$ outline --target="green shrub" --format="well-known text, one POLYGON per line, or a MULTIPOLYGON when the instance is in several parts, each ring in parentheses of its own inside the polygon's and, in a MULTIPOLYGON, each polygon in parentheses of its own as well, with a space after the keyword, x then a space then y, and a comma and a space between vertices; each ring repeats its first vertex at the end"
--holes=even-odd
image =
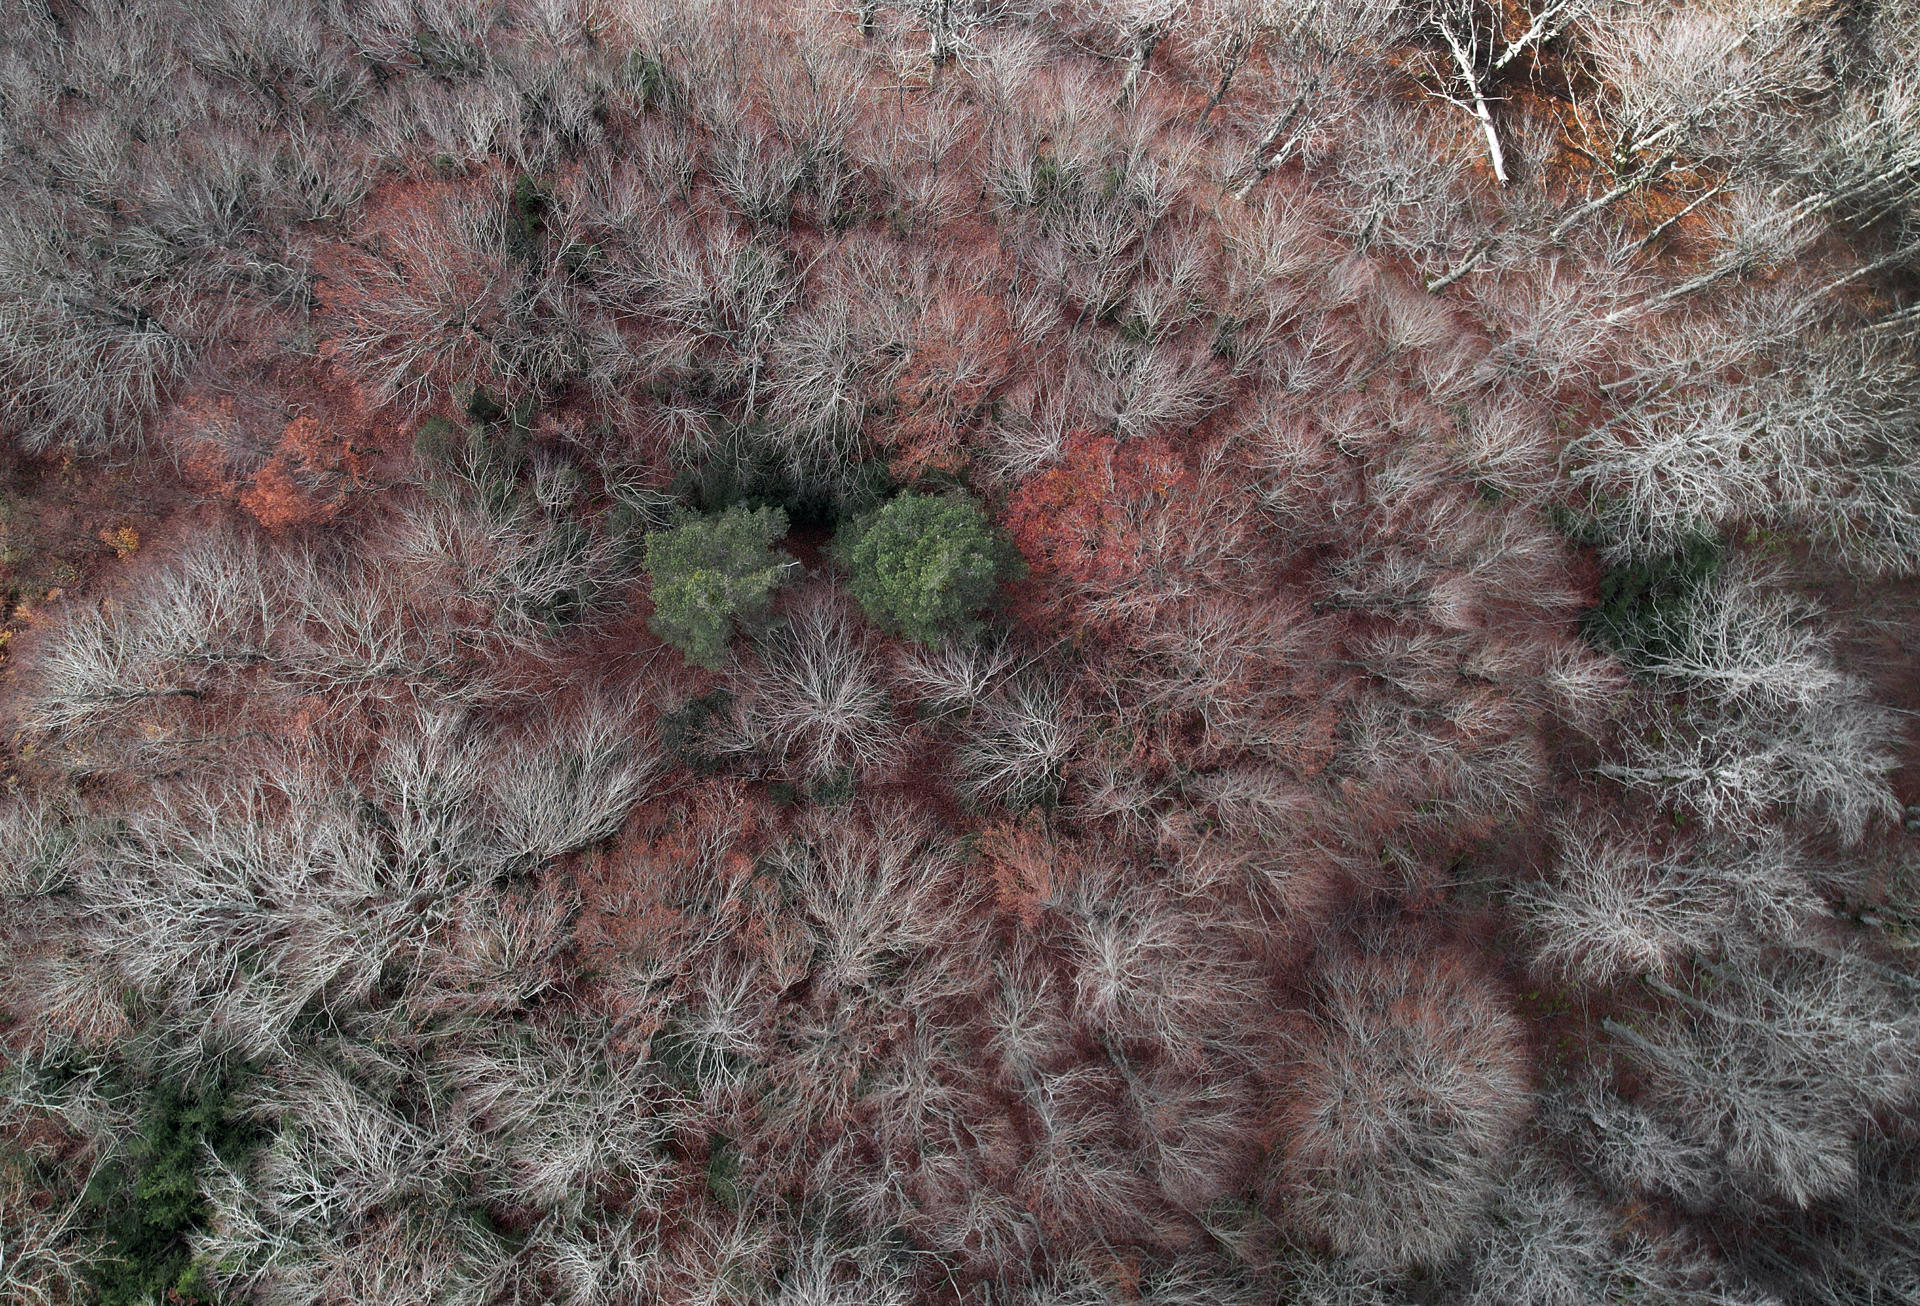
POLYGON ((671 107, 681 101, 680 89, 673 75, 659 57, 636 48, 629 53, 619 72, 619 81, 638 99, 641 110, 652 107, 671 107))
POLYGON ((212 1300, 192 1260, 187 1240, 206 1213, 199 1178, 209 1150, 232 1162, 251 1141, 228 1113, 230 1090, 224 1083, 197 1089, 159 1086, 150 1094, 145 1123, 126 1158, 95 1173, 84 1199, 106 1239, 106 1248, 89 1275, 100 1306, 139 1306, 152 1301, 196 1302, 212 1300))
POLYGON ((511 197, 511 204, 522 237, 530 242, 543 231, 551 202, 551 194, 544 185, 529 175, 523 173, 516 178, 511 197))
POLYGON ((433 472, 440 472, 456 464, 461 455, 466 436, 457 425, 443 416, 434 415, 422 422, 415 435, 414 446, 416 461, 423 469, 433 472))
POLYGON ((715 1135, 710 1141, 705 1176, 708 1193, 717 1204, 730 1211, 739 1211, 742 1199, 741 1182, 743 1171, 742 1156, 737 1146, 724 1135, 715 1135))
POLYGON ((475 424, 469 430, 466 446, 457 464, 457 474, 478 492, 478 500, 489 514, 498 517, 508 513, 521 497, 520 479, 528 464, 529 437, 525 428, 515 425, 496 425, 475 424))
POLYGON ((1599 585, 1599 603, 1585 615, 1584 629, 1589 641, 1615 652, 1627 663, 1637 668, 1671 655, 1676 618, 1699 588, 1718 572, 1724 554, 1721 545, 1710 535, 1696 534, 1668 553, 1619 563, 1605 571, 1599 585))
POLYGON ((787 515, 779 508, 731 509, 714 517, 696 518, 674 529, 652 534, 647 542, 647 568, 652 578, 654 609, 650 628, 701 666, 719 667, 735 620, 751 621, 767 611, 773 591, 795 563, 786 554, 770 549, 787 531, 787 515))
POLYGON ((851 524, 835 541, 834 556, 848 570, 851 591, 871 619, 885 628, 928 644, 975 635, 981 626, 976 614, 991 604, 1001 580, 1018 568, 1018 558, 994 531, 977 502, 962 494, 935 496, 905 494, 851 524))
POLYGON ((833 768, 808 784, 804 792, 808 800, 823 807, 841 806, 850 803, 854 798, 856 790, 854 773, 851 767, 841 766, 833 768))
POLYGON ((411 50, 426 72, 450 80, 458 80, 478 76, 485 72, 492 62, 484 45, 477 41, 446 34, 431 28, 425 28, 414 34, 409 43, 411 50))
POLYGON ((507 410, 500 400, 484 388, 476 387, 469 396, 466 406, 466 413, 470 420, 476 423, 484 424, 496 421, 506 415, 507 410))
POLYGON ((709 774, 719 770, 725 758, 713 746, 712 735, 715 729, 723 726, 732 710, 733 696, 723 688, 717 688, 707 693, 687 700, 675 708, 662 714, 660 725, 660 736, 663 747, 678 763, 698 773, 709 774))

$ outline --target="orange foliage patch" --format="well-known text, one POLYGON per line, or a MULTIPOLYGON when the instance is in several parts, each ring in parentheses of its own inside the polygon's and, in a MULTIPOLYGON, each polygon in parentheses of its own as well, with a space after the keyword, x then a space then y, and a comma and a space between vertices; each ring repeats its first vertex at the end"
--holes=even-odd
POLYGON ((330 519, 339 511, 345 491, 362 480, 366 468, 349 435, 324 426, 312 417, 298 417, 287 425, 274 456, 254 477, 253 485, 239 495, 239 503, 264 526, 274 529, 330 519))
POLYGON ((140 538, 136 530, 129 526, 122 526, 118 528, 103 528, 98 534, 99 539, 112 550, 116 557, 123 560, 136 552, 140 546, 140 538))
POLYGON ((1160 438, 1122 443, 1109 436, 1079 430, 1069 437, 1062 462, 1025 482, 1010 498, 1003 525, 1037 576, 1057 578, 1085 588, 1108 589, 1142 575, 1151 559, 1137 526, 1142 514, 1193 485, 1192 479, 1177 454, 1160 438))
MULTIPOLYGON (((764 956, 780 952, 781 940, 770 939, 760 914, 739 909, 755 900, 753 852, 759 835, 759 814, 734 783, 704 782, 670 812, 644 811, 638 814, 646 829, 633 829, 569 873, 581 895, 582 908, 573 933, 583 974, 647 974, 651 965, 680 955, 703 922, 689 906, 720 903, 735 913, 728 930, 764 956)), ((597 1001, 621 1024, 623 1041, 640 1048, 656 1032, 673 995, 665 991, 644 994, 606 986, 597 992, 597 1001)))
POLYGON ((174 450, 188 482, 237 504, 264 526, 277 529, 331 520, 344 508, 349 494, 370 480, 372 416, 357 387, 335 368, 323 366, 286 376, 276 372, 259 393, 238 403, 233 395, 189 392, 164 415, 158 429, 162 442, 174 450), (309 410, 289 421, 280 420, 289 407, 309 410))
POLYGON ((1071 874, 1076 864, 1070 851, 1055 843, 1048 835, 1041 814, 1036 810, 1021 822, 991 825, 980 833, 976 843, 990 876, 995 903, 999 910, 1029 928, 1038 924, 1045 905, 1062 879, 1071 874))

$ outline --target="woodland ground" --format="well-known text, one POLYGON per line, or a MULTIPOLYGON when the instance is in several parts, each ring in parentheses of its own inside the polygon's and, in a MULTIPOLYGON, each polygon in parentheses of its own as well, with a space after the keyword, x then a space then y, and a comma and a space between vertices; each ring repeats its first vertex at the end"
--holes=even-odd
POLYGON ((1874 1303, 1920 1299, 1920 867, 1920 306, 1920 26, 1895 0, 919 0, 850 5, 428 0, 36 0, 13 7, 0 57, 0 716, 0 1296, 25 1302, 1114 1303, 1874 1303), (994 601, 937 632, 881 621, 844 542, 902 494, 977 506, 1006 550, 994 601), (794 565, 710 667, 661 636, 647 540, 737 508, 780 508, 794 565))

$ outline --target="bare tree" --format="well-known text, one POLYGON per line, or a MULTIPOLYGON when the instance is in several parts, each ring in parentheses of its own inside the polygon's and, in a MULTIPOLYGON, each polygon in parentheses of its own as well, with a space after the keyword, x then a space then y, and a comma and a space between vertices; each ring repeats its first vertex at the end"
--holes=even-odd
POLYGON ((977 641, 929 646, 910 644, 902 649, 896 671, 908 697, 940 712, 967 711, 984 701, 1021 659, 1005 641, 977 641))
POLYGON ((880 1248, 833 1246, 820 1237, 798 1248, 772 1302, 778 1306, 908 1306, 913 1299, 909 1285, 900 1278, 880 1248))
POLYGON ((1829 642, 1813 625, 1818 610, 1781 591, 1770 577, 1737 574, 1730 569, 1694 590, 1683 603, 1658 619, 1658 645, 1646 668, 1725 703, 1753 703, 1788 710, 1847 692, 1850 678, 1836 665, 1829 642))
POLYGON ((789 847, 784 864, 800 903, 817 933, 820 981, 838 988, 857 989, 880 983, 894 961, 946 943, 965 901, 952 877, 957 866, 935 830, 903 809, 876 805, 857 815, 858 824, 827 813, 812 819, 804 842, 789 847))
POLYGON ((143 418, 154 410, 167 388, 181 377, 197 351, 187 306, 164 304, 137 287, 106 284, 70 267, 72 236, 56 222, 15 211, 0 226, 0 370, 9 380, 0 412, 26 430, 28 447, 45 450, 67 440, 87 449, 105 449, 137 440, 143 418))
POLYGON ((1298 156, 1312 137, 1346 112, 1380 70, 1381 57, 1401 36, 1400 6, 1392 0, 1284 0, 1269 11, 1274 25, 1273 48, 1287 53, 1272 61, 1273 87, 1260 89, 1269 92, 1263 125, 1250 152, 1235 196, 1243 200, 1273 171, 1298 156))
POLYGON ((1208 99, 1198 117, 1203 124, 1210 120, 1214 111, 1225 101, 1238 74, 1262 53, 1273 31, 1269 0, 1202 0, 1190 23, 1189 44, 1194 48, 1196 61, 1211 88, 1208 99))
POLYGON ((508 854, 527 866, 538 866, 562 854, 585 847, 616 832, 632 808, 645 797, 659 764, 650 736, 605 698, 603 691, 570 717, 544 722, 539 743, 501 748, 500 769, 488 784, 500 837, 508 854))
POLYGON ((861 0, 860 11, 863 36, 872 30, 873 18, 881 7, 897 6, 914 14, 927 36, 925 56, 932 72, 937 76, 944 65, 965 53, 971 53, 976 34, 991 24, 995 6, 982 0, 880 0, 880 4, 868 4, 866 0, 861 0))
POLYGON ((1300 1073, 1284 1159, 1299 1188, 1291 1209, 1310 1232, 1362 1266, 1396 1269, 1442 1261, 1470 1231, 1497 1185, 1501 1162, 1527 1112, 1527 1082, 1518 1021, 1482 980, 1457 961, 1390 946, 1372 955, 1337 958, 1318 977, 1317 1029, 1299 1046, 1300 1073))
POLYGON ((1655 848, 1623 832, 1563 828, 1559 833, 1560 857, 1551 881, 1522 887, 1515 896, 1539 940, 1536 955, 1544 965, 1589 984, 1606 985, 1640 974, 1672 981, 1692 958, 1750 958, 1771 946, 1803 940, 1823 911, 1811 886, 1801 850, 1771 830, 1749 840, 1719 839, 1655 848))
POLYGON ((1163 890, 1091 872, 1059 908, 1071 919, 1076 1015, 1120 1046, 1132 1041, 1151 1042, 1171 1064, 1193 1074, 1234 1046, 1255 1005, 1255 990, 1248 971, 1227 938, 1208 922, 1178 918, 1163 890))
POLYGON ((876 659, 833 595, 816 597, 758 641, 758 664, 741 663, 735 672, 748 729, 805 779, 820 780, 843 768, 859 777, 888 771, 901 755, 902 742, 876 659))
POLYGON ((1461 1301, 1476 1306, 1525 1301, 1542 1306, 1576 1306, 1617 1294, 1637 1294, 1659 1278, 1656 1248, 1636 1233, 1619 1234, 1619 1216, 1581 1189, 1577 1178, 1540 1157, 1528 1154, 1502 1184, 1486 1225, 1468 1244, 1468 1287, 1461 1301))
POLYGON ((999 802, 1016 809, 1057 800, 1067 763, 1078 737, 1077 724, 1062 688, 1043 676, 1031 675, 1014 679, 970 717, 956 757, 959 789, 977 802, 999 802))
POLYGON ((1801 19, 1788 4, 1759 3, 1713 14, 1681 6, 1587 6, 1578 19, 1580 45, 1599 71, 1600 110, 1608 121, 1607 159, 1612 181, 1602 193, 1570 211, 1552 230, 1556 240, 1586 219, 1668 176, 1682 158, 1712 158, 1731 165, 1728 177, 1746 176, 1765 149, 1765 112, 1798 96, 1827 89, 1824 55, 1828 33, 1820 23, 1801 19))
POLYGON ((1894 1141, 1870 1140, 1861 1146, 1859 1187, 1809 1212, 1791 1210, 1769 1215, 1761 1224, 1745 1258, 1748 1264, 1796 1298, 1826 1306, 1876 1299, 1897 1300, 1920 1292, 1920 1263, 1914 1233, 1920 1210, 1911 1150, 1894 1141))
POLYGON ((110 601, 81 615, 43 657, 23 717, 28 728, 53 733, 84 732, 112 724, 144 704, 203 698, 224 674, 269 663, 283 617, 276 571, 250 539, 213 532, 192 544, 141 592, 110 601))
POLYGON ((1566 842, 1555 880, 1550 886, 1525 886, 1515 897, 1541 941, 1536 953, 1541 963, 1589 983, 1605 985, 1625 976, 1646 972, 1671 974, 1689 955, 1713 952, 1730 924, 1732 904, 1684 872, 1685 862, 1672 857, 1643 872, 1639 850, 1627 847, 1566 842))
POLYGON ((1754 589, 1752 581, 1732 576, 1704 587, 1667 621, 1671 628, 1656 661, 1660 670, 1696 692, 1668 710, 1670 725, 1656 737, 1629 731, 1621 759, 1603 766, 1602 772, 1635 787, 1667 792, 1713 824, 1733 831, 1755 828, 1770 812, 1789 807, 1821 814, 1849 841, 1858 841, 1871 823, 1899 813, 1887 784, 1898 730, 1891 716, 1867 700, 1864 683, 1837 670, 1825 641, 1802 625, 1805 610, 1792 600, 1754 589))
POLYGON ((606 535, 580 522, 562 506, 542 506, 535 496, 519 497, 511 481, 501 481, 491 469, 477 469, 465 488, 434 497, 407 510, 396 525, 393 558, 430 579, 442 602, 476 605, 487 616, 473 633, 522 652, 536 652, 567 626, 620 601, 612 588, 634 565, 606 535))
POLYGON ((1398 1290, 1399 1276, 1391 1272, 1370 1268, 1341 1258, 1313 1256, 1303 1258, 1289 1267, 1288 1285, 1294 1299, 1302 1306, 1398 1306, 1404 1299, 1398 1290))
POLYGON ((1123 108, 1132 102, 1141 78, 1162 42, 1190 10, 1193 0, 1102 0, 1099 9, 1101 20, 1119 31, 1125 48, 1126 68, 1118 99, 1123 108))
POLYGON ((344 356, 366 365, 375 384, 419 407, 454 388, 499 381, 502 365, 498 343, 523 271, 507 258, 506 206, 461 202, 406 215, 364 259, 354 286, 340 306, 343 317, 338 346, 344 356))
POLYGON ((1862 701, 1856 689, 1783 716, 1751 708, 1681 707, 1669 718, 1671 733, 1655 738, 1628 736, 1623 757, 1600 767, 1602 773, 1632 787, 1668 795, 1716 827, 1736 831, 1753 828, 1784 809, 1823 816, 1843 838, 1857 842, 1874 823, 1895 818, 1899 810, 1886 781, 1894 766, 1894 725, 1887 712, 1862 701))
POLYGON ((1575 442, 1572 480, 1613 497, 1602 518, 1621 552, 1656 553, 1699 526, 1722 527, 1743 520, 1806 532, 1833 554, 1869 570, 1911 570, 1920 554, 1920 518, 1911 511, 1909 490, 1920 483, 1920 454, 1909 434, 1911 415, 1920 408, 1920 375, 1884 341, 1823 331, 1803 333, 1793 305, 1758 315, 1743 333, 1708 336, 1677 332, 1645 370, 1623 382, 1621 414, 1575 442))
MULTIPOLYGON (((85 1299, 90 1287, 89 1272, 108 1251, 106 1240, 90 1227, 83 1180, 70 1186, 59 1182, 44 1142, 39 1146, 15 1147, 12 1163, 0 1175, 0 1215, 7 1231, 0 1238, 0 1290, 25 1306, 56 1306, 85 1299)), ((80 1075, 56 1087, 42 1069, 11 1051, 0 1067, 0 1127, 10 1139, 57 1138, 64 1144, 80 1143, 80 1161, 96 1163, 110 1155, 111 1133, 100 1139, 89 1138, 88 1124, 96 1130, 108 1124, 105 1100, 95 1076, 80 1075)))
POLYGON ((1424 13, 1425 27, 1445 45, 1450 65, 1446 98, 1472 115, 1485 141, 1491 169, 1501 186, 1509 183, 1504 147, 1490 107, 1493 82, 1513 63, 1551 41, 1584 14, 1592 0, 1549 0, 1524 7, 1514 18, 1501 6, 1484 4, 1479 0, 1433 0, 1424 13))
POLYGON ((1619 1096, 1601 1083, 1589 1079, 1547 1097, 1543 1103, 1544 1118, 1571 1137, 1582 1164, 1618 1198, 1652 1193, 1676 1198, 1686 1211, 1708 1210, 1725 1185, 1725 1167, 1716 1148, 1670 1128, 1646 1109, 1619 1096))
POLYGON ((1913 1035, 1914 1013, 1901 992, 1854 954, 1823 956, 1803 952, 1768 965, 1732 972, 1711 991, 1654 985, 1672 1004, 1656 1023, 1643 1029, 1609 1021, 1608 1028, 1654 1076, 1657 1107, 1681 1132, 1720 1149, 1736 1183, 1801 1205, 1849 1190, 1857 1180, 1854 1140, 1870 1128, 1873 1111, 1911 1098, 1919 1072, 1913 1035))

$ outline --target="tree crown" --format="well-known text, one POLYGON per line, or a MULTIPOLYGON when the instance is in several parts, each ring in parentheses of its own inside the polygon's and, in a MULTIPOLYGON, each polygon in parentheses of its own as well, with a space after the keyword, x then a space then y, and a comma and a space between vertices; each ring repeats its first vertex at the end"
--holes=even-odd
POLYGON ((1001 579, 1019 567, 1016 555, 996 534, 977 502, 962 494, 939 496, 904 493, 852 523, 836 541, 834 554, 849 573, 851 592, 871 619, 889 630, 929 644, 973 636, 981 626, 976 614, 990 604, 1001 579))
POLYGON ((795 564, 791 557, 770 547, 787 532, 787 514, 776 506, 753 509, 736 507, 714 516, 693 518, 676 527, 649 536, 645 563, 652 579, 654 611, 649 627, 699 665, 718 668, 734 621, 755 619, 769 608, 772 592, 795 564))

